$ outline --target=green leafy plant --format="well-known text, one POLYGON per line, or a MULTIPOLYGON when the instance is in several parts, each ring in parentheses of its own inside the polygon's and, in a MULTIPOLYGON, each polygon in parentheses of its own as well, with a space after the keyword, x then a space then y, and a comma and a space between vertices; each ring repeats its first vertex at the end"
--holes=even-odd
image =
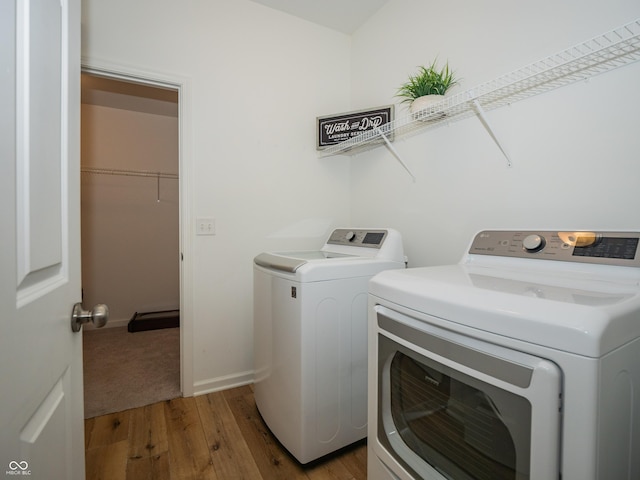
POLYGON ((444 95, 449 88, 458 83, 453 71, 451 71, 447 62, 443 68, 439 70, 435 61, 428 67, 423 66, 419 67, 419 72, 415 75, 409 76, 409 80, 399 88, 396 96, 403 98, 401 103, 410 102, 422 96, 429 95, 444 95))

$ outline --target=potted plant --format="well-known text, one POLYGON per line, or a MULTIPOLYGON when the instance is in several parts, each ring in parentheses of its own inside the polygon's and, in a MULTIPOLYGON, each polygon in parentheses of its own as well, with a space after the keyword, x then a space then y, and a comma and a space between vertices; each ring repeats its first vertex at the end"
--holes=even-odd
POLYGON ((421 66, 417 74, 409 76, 409 80, 400 87, 396 96, 403 98, 402 103, 410 103, 410 111, 414 114, 420 113, 420 116, 434 112, 428 110, 430 106, 441 101, 446 92, 449 88, 457 83, 454 72, 449 69, 448 61, 442 69, 437 68, 436 60, 429 67, 421 66))

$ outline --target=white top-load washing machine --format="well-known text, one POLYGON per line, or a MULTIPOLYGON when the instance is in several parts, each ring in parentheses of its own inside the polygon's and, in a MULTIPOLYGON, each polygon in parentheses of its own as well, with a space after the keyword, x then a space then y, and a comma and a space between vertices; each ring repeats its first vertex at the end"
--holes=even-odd
POLYGON ((468 252, 458 264, 383 272, 371 279, 369 309, 370 329, 368 474, 370 479, 417 479, 640 480, 640 232, 483 231, 474 237, 468 252))
POLYGON ((392 229, 335 229, 320 251, 264 253, 254 258, 254 290, 255 400, 262 417, 274 435, 298 461, 304 464, 359 440, 367 435, 367 308, 368 282, 372 276, 384 270, 405 268, 405 260, 400 233, 392 229))

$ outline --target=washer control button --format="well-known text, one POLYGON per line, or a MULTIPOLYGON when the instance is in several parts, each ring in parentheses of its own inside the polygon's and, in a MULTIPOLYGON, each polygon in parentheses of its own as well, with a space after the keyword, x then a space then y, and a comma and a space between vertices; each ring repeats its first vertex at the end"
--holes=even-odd
POLYGON ((351 242, 355 240, 356 236, 356 234, 352 231, 350 231, 346 233, 345 237, 347 241, 351 242))
POLYGON ((530 252, 537 252, 543 249, 546 243, 544 236, 533 234, 524 238, 523 243, 523 247, 525 251, 530 252))

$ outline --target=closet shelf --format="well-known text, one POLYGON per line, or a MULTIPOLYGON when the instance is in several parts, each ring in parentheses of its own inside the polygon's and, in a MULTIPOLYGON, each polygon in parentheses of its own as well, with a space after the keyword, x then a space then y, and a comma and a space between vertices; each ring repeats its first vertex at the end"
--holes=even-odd
POLYGON ((81 167, 81 172, 83 173, 103 175, 129 176, 138 177, 150 177, 156 179, 156 200, 159 204, 161 200, 160 189, 160 179, 179 179, 178 174, 156 171, 157 172, 140 170, 116 169, 81 167))
POLYGON ((434 105, 431 110, 399 118, 382 126, 378 129, 369 131, 340 143, 326 148, 320 152, 320 157, 324 157, 343 154, 352 155, 388 144, 388 138, 398 139, 431 129, 444 124, 477 115, 483 116, 483 112, 507 105, 614 69, 640 60, 640 18, 613 30, 550 56, 542 60, 461 93, 445 97, 442 101, 434 105))
POLYGON ((116 169, 94 168, 84 167, 80 169, 82 173, 96 174, 130 176, 159 178, 176 179, 180 178, 177 174, 155 171, 116 169))

